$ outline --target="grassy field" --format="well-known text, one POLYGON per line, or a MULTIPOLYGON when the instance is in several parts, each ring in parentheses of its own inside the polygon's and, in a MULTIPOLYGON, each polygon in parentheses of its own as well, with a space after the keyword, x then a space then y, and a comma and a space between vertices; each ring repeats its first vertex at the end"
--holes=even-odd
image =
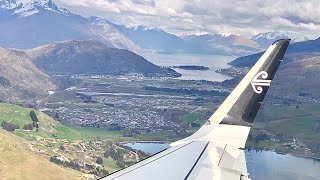
POLYGON ((316 141, 320 141, 320 127, 317 128, 316 125, 320 120, 320 104, 300 104, 298 105, 285 106, 273 105, 268 105, 263 108, 260 115, 258 116, 257 121, 254 126, 254 128, 261 129, 265 129, 275 134, 282 134, 291 137, 299 137, 305 139, 311 139, 316 141))
POLYGON ((261 110, 261 116, 257 118, 257 121, 261 121, 265 120, 270 121, 282 120, 291 119, 298 117, 312 116, 312 117, 320 115, 320 104, 318 103, 316 104, 294 104, 289 106, 273 105, 268 105, 264 106, 261 110))
POLYGON ((101 128, 80 127, 71 127, 71 129, 81 134, 80 138, 86 140, 88 140, 94 138, 98 138, 111 140, 116 141, 127 141, 134 140, 134 138, 127 137, 123 137, 123 132, 121 131, 113 131, 101 128))
POLYGON ((187 123, 192 123, 199 120, 202 116, 203 118, 203 115, 199 113, 189 113, 181 117, 181 120, 187 123))

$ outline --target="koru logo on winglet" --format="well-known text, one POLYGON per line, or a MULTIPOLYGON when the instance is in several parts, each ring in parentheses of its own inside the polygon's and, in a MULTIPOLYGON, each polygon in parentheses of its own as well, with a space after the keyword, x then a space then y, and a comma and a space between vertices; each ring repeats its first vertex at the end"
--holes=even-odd
POLYGON ((267 80, 268 76, 268 73, 266 71, 262 71, 260 72, 255 76, 251 82, 252 87, 254 91, 258 94, 261 94, 263 91, 263 87, 269 87, 271 85, 271 81, 273 80, 267 80))

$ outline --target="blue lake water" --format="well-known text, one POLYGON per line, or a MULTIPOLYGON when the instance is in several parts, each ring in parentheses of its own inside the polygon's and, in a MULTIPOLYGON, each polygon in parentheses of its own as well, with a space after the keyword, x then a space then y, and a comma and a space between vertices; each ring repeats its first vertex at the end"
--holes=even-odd
POLYGON ((173 69, 182 74, 182 77, 177 79, 190 80, 198 80, 219 81, 223 81, 227 79, 231 79, 231 77, 229 76, 214 72, 217 70, 227 68, 231 66, 226 64, 235 59, 237 57, 231 56, 209 55, 203 55, 181 54, 168 54, 146 53, 140 54, 151 62, 157 65, 162 66, 173 66, 186 65, 190 65, 205 66, 210 68, 206 71, 192 70, 186 70, 175 68, 173 69))
MULTIPOLYGON (((274 152, 264 151, 256 151, 252 150, 250 151, 246 151, 247 168, 250 175, 253 180, 320 180, 320 161, 312 159, 294 156, 292 155, 286 155, 278 154, 274 152)), ((150 154, 154 154, 169 147, 169 143, 127 143, 125 145, 137 150, 141 150, 150 154)))

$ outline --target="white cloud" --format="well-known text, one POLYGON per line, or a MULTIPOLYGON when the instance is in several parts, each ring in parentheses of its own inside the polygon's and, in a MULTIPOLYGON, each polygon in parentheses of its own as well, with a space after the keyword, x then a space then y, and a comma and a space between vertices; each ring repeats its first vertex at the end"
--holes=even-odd
POLYGON ((249 37, 259 32, 274 31, 285 31, 303 34, 307 34, 313 37, 318 37, 320 28, 320 3, 316 0, 303 1, 301 0, 267 0, 263 1, 257 0, 185 0, 79 0, 75 1, 65 0, 55 0, 59 5, 67 8, 76 13, 86 16, 99 16, 115 23, 124 24, 133 26, 138 25, 143 25, 163 28, 168 31, 179 34, 197 32, 207 32, 212 33, 217 32, 239 34, 249 37))

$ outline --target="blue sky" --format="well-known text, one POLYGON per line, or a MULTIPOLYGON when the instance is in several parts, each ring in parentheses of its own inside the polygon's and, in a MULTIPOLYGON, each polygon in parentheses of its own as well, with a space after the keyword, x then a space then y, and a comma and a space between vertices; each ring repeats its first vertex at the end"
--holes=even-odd
POLYGON ((55 2, 61 6, 69 9, 73 12, 86 16, 97 16, 102 17, 116 23, 124 24, 133 26, 142 25, 153 27, 160 27, 170 32, 178 34, 191 33, 228 33, 237 34, 249 37, 261 32, 276 31, 281 31, 295 33, 313 38, 319 37, 320 23, 320 4, 318 0, 311 0, 307 1, 297 0, 248 0, 186 0, 75 0, 55 0, 55 2))

